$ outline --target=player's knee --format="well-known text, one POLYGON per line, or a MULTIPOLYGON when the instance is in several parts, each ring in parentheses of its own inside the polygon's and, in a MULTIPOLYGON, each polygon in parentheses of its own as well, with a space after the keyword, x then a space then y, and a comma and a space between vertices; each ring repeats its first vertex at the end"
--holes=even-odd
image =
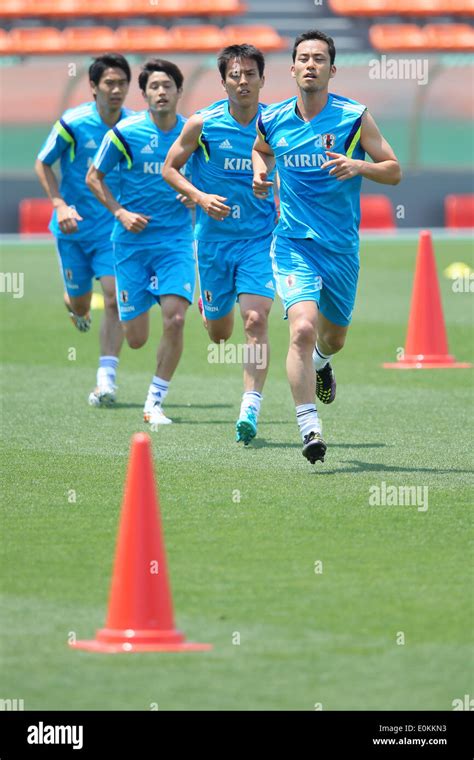
POLYGON ((164 317, 164 330, 169 333, 178 334, 182 332, 184 327, 185 319, 185 314, 178 312, 164 317))
POLYGON ((316 332, 314 324, 309 320, 305 319, 301 319, 294 324, 292 330, 292 342, 297 345, 303 347, 309 346, 314 347, 316 339, 316 332))
POLYGON ((104 307, 106 311, 116 314, 118 314, 118 309, 116 297, 115 293, 111 294, 104 294, 104 307))
POLYGON ((244 317, 244 328, 246 333, 251 336, 259 336, 266 332, 267 326, 267 313, 256 310, 248 310, 244 317))
POLYGON ((344 346, 346 338, 346 335, 335 334, 333 335, 329 334, 321 337, 328 349, 330 354, 334 354, 341 350, 344 346))
POLYGON ((217 325, 213 325, 212 322, 208 322, 208 326, 207 327, 210 339, 217 344, 227 341, 231 337, 232 331, 232 326, 217 325))
POLYGON ((147 336, 139 334, 126 334, 126 339, 129 347, 133 349, 139 349, 144 346, 147 340, 147 336))

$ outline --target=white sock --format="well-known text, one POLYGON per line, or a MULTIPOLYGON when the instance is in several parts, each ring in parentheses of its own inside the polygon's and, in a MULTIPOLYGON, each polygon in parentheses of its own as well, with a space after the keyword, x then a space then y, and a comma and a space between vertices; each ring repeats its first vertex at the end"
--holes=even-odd
POLYGON ((149 387, 148 393, 148 397, 153 399, 154 402, 159 402, 161 406, 168 392, 169 384, 170 381, 163 380, 157 376, 153 376, 152 382, 149 387))
POLYGON ((316 345, 312 353, 313 363, 316 371, 321 369, 332 359, 333 355, 324 355, 321 351, 317 344, 316 345))
POLYGON ((117 367, 119 362, 119 358, 115 356, 99 356, 99 367, 97 371, 97 384, 99 385, 101 381, 108 380, 113 382, 111 383, 115 383, 117 367))
POLYGON ((256 412, 256 416, 258 417, 260 410, 261 403, 263 396, 259 393, 255 391, 243 392, 240 413, 240 417, 244 416, 246 411, 250 407, 254 408, 256 412))
POLYGON ((312 431, 321 433, 322 429, 321 421, 318 416, 315 404, 313 403, 297 405, 296 410, 297 422, 301 433, 302 439, 312 431))

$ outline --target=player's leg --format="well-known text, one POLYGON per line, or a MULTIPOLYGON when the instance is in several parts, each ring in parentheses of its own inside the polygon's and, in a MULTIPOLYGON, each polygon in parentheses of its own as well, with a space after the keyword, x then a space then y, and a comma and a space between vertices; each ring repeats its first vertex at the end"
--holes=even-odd
POLYGON ((88 259, 80 242, 59 237, 56 242, 58 259, 65 289, 64 296, 64 303, 73 324, 80 332, 87 332, 90 328, 91 323, 90 312, 90 306, 92 294, 92 282, 93 272, 88 259))
POLYGON ((156 370, 149 387, 144 410, 144 419, 152 425, 167 424, 171 422, 164 413, 162 407, 172 378, 180 361, 183 349, 183 335, 186 312, 192 302, 195 280, 195 262, 191 243, 185 239, 160 244, 154 264, 156 286, 151 285, 149 290, 161 305, 163 331, 158 348, 156 370))
POLYGON ((348 326, 337 325, 329 320, 319 311, 317 330, 317 338, 313 353, 313 364, 316 371, 316 395, 322 403, 328 404, 333 402, 336 396, 336 380, 334 371, 331 362, 334 355, 343 348, 346 336, 348 330, 348 326))
POLYGON ((236 440, 247 444, 256 436, 258 419, 262 400, 262 393, 268 370, 270 353, 268 337, 268 319, 272 304, 275 290, 270 253, 271 235, 253 240, 240 241, 235 275, 236 289, 239 295, 239 303, 246 339, 243 374, 244 388, 239 416, 236 425, 236 440))
POLYGON ((230 243, 196 241, 196 251, 200 281, 202 316, 210 338, 215 343, 228 340, 232 335, 234 323, 234 306, 236 298, 233 267, 229 251, 230 243))

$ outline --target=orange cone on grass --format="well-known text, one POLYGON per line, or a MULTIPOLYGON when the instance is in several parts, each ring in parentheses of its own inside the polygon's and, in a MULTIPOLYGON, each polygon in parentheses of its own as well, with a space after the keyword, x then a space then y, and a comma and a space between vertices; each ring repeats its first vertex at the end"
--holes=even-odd
POLYGON ((448 344, 432 242, 431 233, 425 230, 420 232, 420 236, 408 327, 404 354, 400 361, 393 363, 383 363, 384 368, 408 369, 435 368, 470 368, 472 364, 456 362, 453 356, 449 354, 448 344))
POLYGON ((212 645, 187 643, 183 634, 175 628, 171 593, 169 583, 159 509, 155 487, 150 440, 148 435, 140 433, 133 436, 131 453, 122 508, 107 618, 105 627, 97 631, 95 640, 70 642, 70 647, 96 652, 116 653, 120 652, 201 651, 212 649, 212 645))

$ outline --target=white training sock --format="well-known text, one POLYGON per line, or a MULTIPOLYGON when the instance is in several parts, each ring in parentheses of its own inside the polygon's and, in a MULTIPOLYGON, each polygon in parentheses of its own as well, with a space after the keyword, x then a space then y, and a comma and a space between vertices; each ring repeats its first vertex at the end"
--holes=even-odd
POLYGON ((313 351, 312 357, 314 366, 316 371, 323 369, 330 360, 332 359, 333 355, 324 355, 319 348, 317 344, 313 351))
POLYGON ((311 432, 322 432, 322 425, 317 413, 316 407, 314 403, 309 403, 307 404, 303 404, 296 406, 296 410, 297 422, 301 433, 302 439, 311 432))
POLYGON ((151 397, 154 402, 158 402, 161 406, 168 392, 169 386, 170 381, 163 380, 157 376, 154 376, 148 390, 148 398, 151 397))
POLYGON ((259 393, 255 391, 249 391, 243 393, 240 412, 240 417, 244 416, 248 408, 251 407, 256 410, 256 416, 258 417, 260 410, 261 403, 263 396, 259 393))
POLYGON ((119 358, 115 356, 99 356, 99 367, 97 371, 97 386, 103 381, 110 381, 115 384, 117 366, 118 368, 119 358))

